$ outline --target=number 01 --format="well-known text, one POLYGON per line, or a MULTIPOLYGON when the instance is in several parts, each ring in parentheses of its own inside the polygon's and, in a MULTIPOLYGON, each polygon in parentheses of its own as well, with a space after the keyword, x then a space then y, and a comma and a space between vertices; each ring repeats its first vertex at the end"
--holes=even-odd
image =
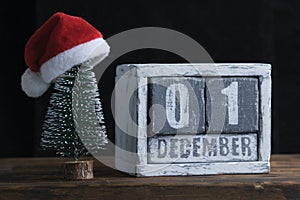
MULTIPOLYGON (((172 84, 167 88, 166 93, 166 115, 169 125, 173 128, 177 129, 189 126, 189 93, 188 89, 185 85, 181 84, 172 84), (179 111, 178 109, 179 115, 179 120, 176 120, 176 100, 178 101, 179 111)), ((227 96, 228 121, 230 125, 238 125, 238 82, 234 81, 227 87, 221 90, 221 93, 227 96)))

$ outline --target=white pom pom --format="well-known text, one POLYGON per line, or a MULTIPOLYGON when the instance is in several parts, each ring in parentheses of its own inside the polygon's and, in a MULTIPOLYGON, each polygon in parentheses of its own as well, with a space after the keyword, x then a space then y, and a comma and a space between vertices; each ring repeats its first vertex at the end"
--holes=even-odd
POLYGON ((35 98, 41 96, 46 92, 50 85, 51 84, 47 83, 41 78, 40 73, 37 73, 33 72, 29 69, 27 69, 24 73, 21 78, 21 83, 22 89, 29 97, 33 97, 35 98))

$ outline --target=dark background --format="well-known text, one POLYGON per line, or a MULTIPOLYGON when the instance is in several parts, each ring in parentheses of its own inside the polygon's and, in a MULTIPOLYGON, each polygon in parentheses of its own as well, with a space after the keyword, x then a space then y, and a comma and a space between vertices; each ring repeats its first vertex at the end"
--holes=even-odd
MULTIPOLYGON (((272 75, 273 83, 272 153, 300 153, 300 138, 299 127, 300 113, 298 97, 300 79, 299 78, 300 67, 298 63, 300 39, 300 1, 294 0, 271 0, 229 1, 218 0, 194 1, 115 1, 111 0, 67 1, 40 0, 40 1, 27 0, 20 4, 13 1, 5 1, 1 6, 1 68, 0 77, 1 91, 0 116, 1 122, 0 157, 33 156, 46 155, 39 148, 39 136, 41 132, 41 126, 51 90, 41 97, 36 99, 27 97, 21 89, 20 78, 26 67, 23 56, 26 42, 36 29, 41 25, 53 14, 58 11, 83 17, 101 31, 105 38, 129 29, 148 26, 169 28, 183 33, 194 39, 202 45, 216 62, 260 62, 271 63, 273 67, 272 75)), ((113 120, 110 109, 110 98, 114 82, 114 71, 117 64, 124 63, 171 62, 186 62, 179 57, 170 53, 158 50, 140 50, 126 54, 112 63, 99 83, 110 139, 113 140, 113 120)))

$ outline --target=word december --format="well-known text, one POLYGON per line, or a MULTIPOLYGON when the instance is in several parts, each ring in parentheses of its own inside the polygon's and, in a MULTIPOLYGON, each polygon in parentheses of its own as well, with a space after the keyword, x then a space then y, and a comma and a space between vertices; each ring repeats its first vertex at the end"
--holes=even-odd
POLYGON ((203 158, 212 159, 208 157, 219 157, 215 160, 231 160, 236 159, 241 160, 250 158, 251 160, 256 159, 257 149, 256 147, 257 143, 256 134, 243 134, 241 135, 231 135, 216 137, 194 136, 162 136, 155 138, 150 139, 149 144, 150 159, 154 162, 160 160, 171 161, 175 159, 189 159, 192 161, 198 158, 203 158))

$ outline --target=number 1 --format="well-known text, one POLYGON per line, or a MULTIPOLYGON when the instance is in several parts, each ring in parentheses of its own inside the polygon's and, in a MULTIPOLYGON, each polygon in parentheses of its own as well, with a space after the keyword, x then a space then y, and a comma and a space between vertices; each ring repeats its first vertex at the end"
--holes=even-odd
POLYGON ((227 96, 227 100, 228 118, 229 118, 228 123, 232 125, 237 125, 238 123, 238 82, 236 81, 234 81, 227 87, 222 90, 221 89, 221 93, 227 96))

